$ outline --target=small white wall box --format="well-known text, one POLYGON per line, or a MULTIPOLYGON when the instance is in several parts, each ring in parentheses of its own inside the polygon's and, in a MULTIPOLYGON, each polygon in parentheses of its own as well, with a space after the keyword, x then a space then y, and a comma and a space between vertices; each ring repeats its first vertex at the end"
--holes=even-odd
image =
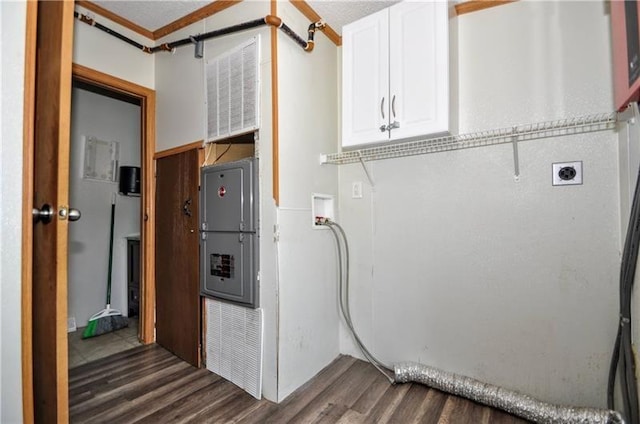
POLYGON ((327 219, 334 221, 335 217, 334 200, 334 195, 320 194, 314 193, 312 196, 312 209, 311 222, 314 229, 328 229, 328 227, 319 224, 319 221, 327 219))
POLYGON ((117 168, 119 156, 119 143, 115 141, 108 141, 100 140, 95 137, 89 136, 84 136, 84 157, 82 174, 82 178, 92 180, 107 182, 115 182, 117 179, 117 168))

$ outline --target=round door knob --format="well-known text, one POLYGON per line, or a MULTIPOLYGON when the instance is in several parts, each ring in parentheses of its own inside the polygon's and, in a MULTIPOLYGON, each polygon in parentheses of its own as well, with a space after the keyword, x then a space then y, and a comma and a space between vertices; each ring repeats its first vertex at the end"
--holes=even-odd
POLYGON ((79 210, 72 208, 67 208, 66 206, 62 206, 58 212, 59 218, 63 220, 66 219, 71 222, 73 222, 79 220, 81 216, 81 214, 79 210))
POLYGON ((69 208, 68 215, 68 219, 70 222, 74 222, 79 220, 81 217, 81 212, 77 209, 73 208, 69 208))
POLYGON ((36 208, 32 208, 32 214, 34 223, 41 222, 44 224, 50 223, 54 215, 54 211, 52 207, 48 204, 44 204, 40 209, 36 208))

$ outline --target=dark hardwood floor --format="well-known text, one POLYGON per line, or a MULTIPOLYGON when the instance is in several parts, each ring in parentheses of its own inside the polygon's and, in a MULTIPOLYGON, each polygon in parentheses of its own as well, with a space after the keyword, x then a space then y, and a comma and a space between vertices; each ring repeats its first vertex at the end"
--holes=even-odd
POLYGON ((416 384, 406 384, 393 386, 368 363, 346 356, 341 356, 308 383, 278 405, 265 400, 258 401, 234 385, 204 369, 196 369, 157 345, 149 345, 132 349, 69 370, 71 423, 344 423, 520 424, 526 421, 487 407, 416 384))

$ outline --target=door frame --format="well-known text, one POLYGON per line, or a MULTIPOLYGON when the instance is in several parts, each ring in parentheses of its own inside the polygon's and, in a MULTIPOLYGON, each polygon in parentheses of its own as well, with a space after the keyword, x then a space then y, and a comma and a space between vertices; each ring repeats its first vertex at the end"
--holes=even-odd
POLYGON ((140 338, 143 344, 153 343, 155 338, 154 334, 155 322, 155 265, 154 261, 155 237, 155 180, 154 176, 155 130, 156 103, 155 90, 150 89, 78 64, 72 63, 72 76, 73 80, 84 82, 110 91, 124 94, 139 100, 141 109, 141 172, 142 176, 141 235, 141 243, 142 271, 140 293, 141 306, 140 321, 140 338))
MULTIPOLYGON (((21 328, 23 417, 25 423, 34 423, 34 381, 33 358, 33 309, 39 306, 33 303, 33 232, 32 223, 34 168, 33 158, 34 150, 35 90, 36 62, 37 2, 27 2, 27 19, 25 39, 25 66, 23 124, 23 182, 21 268, 22 272, 21 283, 22 300, 21 305, 21 328)), ((141 254, 142 258, 140 332, 140 338, 143 344, 154 343, 155 311, 155 272, 154 255, 155 233, 155 190, 154 167, 156 99, 155 90, 150 89, 77 64, 72 64, 72 78, 139 99, 141 106, 141 154, 142 188, 141 227, 141 254)), ((55 387, 46 388, 66 398, 68 390, 68 381, 59 379, 55 387)), ((66 322, 67 317, 56 316, 56 321, 66 322)))

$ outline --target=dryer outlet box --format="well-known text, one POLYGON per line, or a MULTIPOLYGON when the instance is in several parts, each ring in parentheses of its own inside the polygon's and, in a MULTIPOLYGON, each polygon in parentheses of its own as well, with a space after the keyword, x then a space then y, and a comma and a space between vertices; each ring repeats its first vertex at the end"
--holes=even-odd
POLYGON ((569 185, 579 185, 583 184, 583 172, 582 161, 576 161, 572 162, 552 163, 552 183, 554 186, 569 185))

